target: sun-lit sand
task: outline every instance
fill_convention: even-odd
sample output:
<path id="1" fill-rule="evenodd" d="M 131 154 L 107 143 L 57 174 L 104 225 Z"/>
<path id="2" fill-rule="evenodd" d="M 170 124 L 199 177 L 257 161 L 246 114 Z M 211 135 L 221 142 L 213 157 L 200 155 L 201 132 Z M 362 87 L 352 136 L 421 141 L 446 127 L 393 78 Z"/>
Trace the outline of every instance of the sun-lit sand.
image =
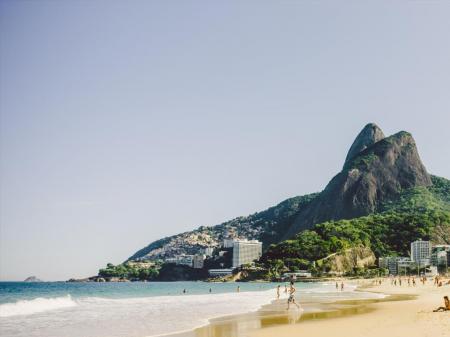
<path id="1" fill-rule="evenodd" d="M 315 312 L 311 312 L 311 302 L 304 306 L 308 309 L 303 312 L 293 309 L 288 312 L 285 310 L 286 304 L 284 299 L 263 307 L 259 312 L 219 318 L 211 321 L 208 325 L 190 332 L 183 333 L 178 336 L 199 337 L 295 337 L 299 336 L 312 337 L 407 337 L 450 337 L 450 312 L 432 312 L 438 307 L 443 305 L 443 295 L 450 295 L 450 284 L 439 287 L 433 286 L 433 282 L 429 281 L 424 285 L 418 283 L 415 287 L 409 286 L 404 281 L 402 286 L 392 286 L 387 278 L 381 285 L 374 285 L 372 280 L 350 281 L 356 282 L 362 291 L 376 292 L 391 295 L 383 299 L 351 300 L 325 304 L 317 303 L 313 305 Z"/>
<path id="2" fill-rule="evenodd" d="M 414 299 L 399 301 L 391 301 L 368 304 L 369 308 L 373 309 L 359 314 L 327 319 L 308 320 L 295 324 L 290 324 L 253 330 L 248 334 L 253 337 L 273 337 L 312 336 L 319 337 L 323 336 L 344 337 L 417 337 L 425 337 L 450 336 L 450 312 L 431 312 L 437 307 L 443 305 L 443 295 L 450 295 L 450 284 L 438 288 L 429 281 L 425 285 L 419 284 L 415 287 L 409 286 L 403 282 L 403 287 L 392 286 L 387 279 L 382 285 L 375 286 L 369 285 L 367 281 L 359 282 L 366 290 L 380 292 L 387 294 L 413 294 L 418 296 Z"/>

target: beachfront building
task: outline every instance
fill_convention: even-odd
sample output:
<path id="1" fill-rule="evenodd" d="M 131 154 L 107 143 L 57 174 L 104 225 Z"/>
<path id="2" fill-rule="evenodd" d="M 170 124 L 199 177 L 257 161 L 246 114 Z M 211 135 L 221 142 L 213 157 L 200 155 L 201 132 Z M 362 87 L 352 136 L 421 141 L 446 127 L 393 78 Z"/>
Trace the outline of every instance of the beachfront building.
<path id="1" fill-rule="evenodd" d="M 199 269 L 203 268 L 204 264 L 204 259 L 205 261 L 206 256 L 202 254 L 198 254 L 193 256 L 193 268 L 198 269 Z"/>
<path id="2" fill-rule="evenodd" d="M 230 275 L 232 274 L 233 269 L 209 269 L 208 272 L 211 277 L 220 277 Z"/>
<path id="3" fill-rule="evenodd" d="M 192 267 L 193 263 L 193 260 L 194 256 L 192 255 L 187 255 L 181 254 L 183 255 L 177 255 L 174 257 L 164 259 L 165 263 L 173 263 L 179 265 L 184 265 Z"/>
<path id="4" fill-rule="evenodd" d="M 381 257 L 380 256 L 378 265 L 380 269 L 381 268 L 388 269 L 390 275 L 395 275 L 403 273 L 401 272 L 406 272 L 407 269 L 412 267 L 414 263 L 407 257 L 389 256 L 385 257 Z"/>
<path id="5" fill-rule="evenodd" d="M 305 270 L 301 270 L 297 272 L 284 273 L 282 276 L 282 279 L 286 281 L 293 280 L 295 281 L 296 280 L 299 278 L 309 278 L 313 275 L 311 273 Z"/>
<path id="6" fill-rule="evenodd" d="M 235 240 L 233 246 L 233 253 L 232 264 L 233 268 L 235 268 L 245 264 L 251 263 L 260 258 L 262 254 L 262 243 L 256 240 L 250 240 L 252 241 L 244 240 Z"/>
<path id="7" fill-rule="evenodd" d="M 447 255 L 449 251 L 450 253 L 450 245 L 433 245 L 432 247 L 431 258 L 430 258 L 432 267 L 433 266 L 444 265 L 447 265 Z"/>
<path id="8" fill-rule="evenodd" d="M 430 265 L 431 251 L 431 242 L 429 241 L 425 241 L 419 240 L 411 243 L 411 260 L 416 263 L 419 267 L 424 266 L 422 267 L 428 266 Z"/>

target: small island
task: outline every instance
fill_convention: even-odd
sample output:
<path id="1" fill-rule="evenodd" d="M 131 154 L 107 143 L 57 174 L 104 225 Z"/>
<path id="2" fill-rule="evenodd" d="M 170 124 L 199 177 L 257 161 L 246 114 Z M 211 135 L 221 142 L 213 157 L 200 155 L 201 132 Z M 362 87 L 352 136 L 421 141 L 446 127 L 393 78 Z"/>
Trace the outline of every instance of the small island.
<path id="1" fill-rule="evenodd" d="M 31 277 L 27 277 L 24 281 L 25 282 L 43 282 L 43 281 L 35 276 L 29 276 Z"/>

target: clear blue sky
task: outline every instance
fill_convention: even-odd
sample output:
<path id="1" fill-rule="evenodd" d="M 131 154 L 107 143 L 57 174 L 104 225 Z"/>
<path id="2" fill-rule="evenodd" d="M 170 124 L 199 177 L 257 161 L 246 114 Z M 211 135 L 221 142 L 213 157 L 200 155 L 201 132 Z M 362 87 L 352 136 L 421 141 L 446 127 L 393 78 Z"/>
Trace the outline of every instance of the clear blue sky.
<path id="1" fill-rule="evenodd" d="M 450 178 L 450 2 L 444 1 L 282 1 L 0 1 L 0 97 L 1 129 L 0 280 L 20 280 L 32 274 L 49 281 L 93 275 L 108 262 L 119 263 L 154 239 L 262 210 L 288 197 L 319 191 L 342 166 L 347 151 L 355 136 L 367 122 L 376 122 L 387 135 L 405 129 L 414 135 L 422 158 L 429 172 Z"/>

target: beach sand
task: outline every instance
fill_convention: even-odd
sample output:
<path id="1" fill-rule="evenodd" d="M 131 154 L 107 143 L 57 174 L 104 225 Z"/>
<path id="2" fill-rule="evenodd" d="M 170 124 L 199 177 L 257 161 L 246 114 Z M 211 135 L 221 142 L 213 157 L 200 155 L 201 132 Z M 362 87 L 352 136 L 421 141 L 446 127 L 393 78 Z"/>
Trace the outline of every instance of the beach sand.
<path id="1" fill-rule="evenodd" d="M 373 286 L 371 280 L 359 280 L 358 284 L 360 289 L 364 291 L 376 292 L 390 295 L 383 299 L 341 301 L 330 304 L 306 304 L 304 312 L 292 309 L 287 313 L 285 309 L 285 301 L 276 301 L 270 305 L 265 306 L 256 313 L 223 317 L 212 320 L 207 326 L 179 335 L 185 337 L 289 337 L 297 336 L 316 337 L 407 337 L 450 337 L 450 311 L 433 313 L 432 310 L 443 305 L 443 295 L 450 295 L 450 284 L 438 288 L 428 281 L 426 285 L 419 284 L 415 287 L 409 286 L 404 282 L 402 287 L 391 285 L 389 280 L 385 280 L 382 285 Z"/>
<path id="2" fill-rule="evenodd" d="M 431 312 L 437 307 L 443 305 L 443 295 L 450 295 L 450 286 L 436 287 L 430 282 L 425 285 L 419 285 L 415 287 L 404 285 L 400 287 L 391 286 L 389 281 L 385 281 L 381 286 L 364 286 L 365 290 L 379 292 L 387 294 L 410 294 L 418 296 L 412 299 L 397 301 L 381 301 L 364 305 L 368 310 L 360 314 L 350 315 L 329 319 L 315 319 L 302 321 L 298 324 L 285 325 L 252 331 L 248 336 L 257 337 L 311 336 L 320 337 L 324 336 L 343 337 L 406 337 L 432 337 L 450 336 L 450 312 Z"/>

